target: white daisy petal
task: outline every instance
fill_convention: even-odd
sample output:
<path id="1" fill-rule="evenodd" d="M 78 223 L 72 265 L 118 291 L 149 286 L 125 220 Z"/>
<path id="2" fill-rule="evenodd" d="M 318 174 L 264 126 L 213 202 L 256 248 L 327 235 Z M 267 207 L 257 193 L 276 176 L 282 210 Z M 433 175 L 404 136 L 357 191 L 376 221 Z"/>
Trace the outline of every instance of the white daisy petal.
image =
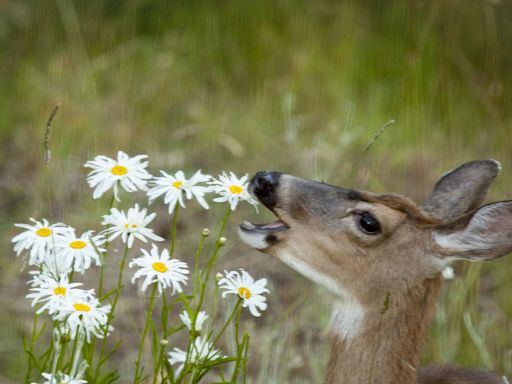
<path id="1" fill-rule="evenodd" d="M 185 285 L 188 279 L 189 270 L 187 264 L 176 259 L 170 259 L 168 250 L 164 249 L 160 254 L 157 246 L 153 244 L 150 253 L 143 249 L 141 250 L 143 255 L 132 260 L 129 264 L 130 268 L 136 267 L 140 268 L 134 275 L 132 279 L 132 284 L 139 278 L 144 276 L 145 279 L 141 287 L 141 291 L 145 291 L 150 284 L 157 283 L 160 295 L 166 287 L 172 287 L 171 295 L 177 292 L 182 292 L 182 284 Z"/>
<path id="2" fill-rule="evenodd" d="M 93 236 L 93 231 L 88 231 L 77 237 L 74 230 L 71 230 L 63 235 L 55 242 L 55 246 L 60 258 L 64 258 L 69 269 L 83 273 L 86 270 L 91 266 L 93 260 L 96 266 L 102 265 L 98 252 L 103 252 L 106 250 L 100 247 L 106 240 L 102 235 Z"/>
<path id="3" fill-rule="evenodd" d="M 229 176 L 224 171 L 218 178 L 208 183 L 211 187 L 212 191 L 218 194 L 220 196 L 212 200 L 216 202 L 228 202 L 231 210 L 235 210 L 240 201 L 245 201 L 257 209 L 257 201 L 253 199 L 248 190 L 248 174 L 244 175 L 242 178 L 238 178 L 232 171 Z"/>
<path id="4" fill-rule="evenodd" d="M 122 241 L 127 244 L 128 248 L 132 247 L 135 237 L 146 243 L 146 237 L 154 241 L 161 241 L 164 239 L 154 233 L 151 229 L 146 227 L 154 218 L 157 214 L 153 213 L 146 216 L 147 209 L 140 210 L 138 204 L 134 204 L 136 205 L 126 213 L 115 208 L 112 208 L 110 215 L 104 215 L 103 218 L 102 225 L 110 226 L 100 234 L 106 236 L 109 242 L 120 236 Z"/>
<path id="5" fill-rule="evenodd" d="M 85 298 L 92 295 L 92 291 L 87 291 L 77 288 L 83 284 L 79 283 L 70 283 L 67 276 L 63 275 L 58 279 L 46 274 L 37 274 L 29 283 L 33 286 L 30 289 L 31 293 L 25 297 L 32 300 L 32 306 L 41 303 L 45 303 L 35 312 L 38 314 L 47 310 L 50 315 L 61 311 L 65 305 L 65 301 L 70 298 L 72 299 Z"/>
<path id="6" fill-rule="evenodd" d="M 101 306 L 99 301 L 92 293 L 85 297 L 70 297 L 65 300 L 65 303 L 55 316 L 55 320 L 65 321 L 70 329 L 70 335 L 73 339 L 77 332 L 84 332 L 87 342 L 90 343 L 91 334 L 99 338 L 104 338 L 104 329 L 107 323 L 109 313 L 111 309 L 110 305 Z M 108 333 L 114 329 L 109 325 Z"/>
<path id="7" fill-rule="evenodd" d="M 79 378 L 75 378 L 65 374 L 61 372 L 59 372 L 54 375 L 50 373 L 42 373 L 42 377 L 48 381 L 44 381 L 43 384 L 87 384 L 87 381 Z"/>
<path id="8" fill-rule="evenodd" d="M 69 227 L 62 223 L 50 224 L 45 218 L 40 222 L 32 218 L 29 219 L 34 223 L 34 225 L 26 224 L 15 224 L 15 226 L 25 229 L 25 231 L 15 236 L 12 240 L 14 244 L 14 250 L 18 256 L 25 251 L 29 251 L 29 265 L 41 265 L 41 264 L 54 248 L 55 243 L 59 238 L 61 236 L 67 233 L 71 230 Z"/>
<path id="9" fill-rule="evenodd" d="M 149 183 L 154 186 L 147 192 L 150 203 L 160 196 L 164 195 L 164 202 L 169 205 L 169 212 L 171 215 L 175 208 L 177 203 L 179 203 L 181 207 L 186 208 L 182 197 L 184 196 L 190 201 L 194 196 L 203 208 L 208 209 L 210 208 L 203 198 L 204 194 L 208 192 L 210 188 L 197 184 L 204 183 L 210 180 L 212 176 L 202 174 L 200 169 L 189 179 L 187 179 L 183 171 L 179 170 L 174 175 L 170 175 L 163 171 L 159 172 L 163 175 L 155 178 Z"/>
<path id="10" fill-rule="evenodd" d="M 201 311 L 197 314 L 195 326 L 195 331 L 196 331 L 200 332 L 205 321 L 207 320 L 208 316 L 205 311 Z M 183 311 L 179 316 L 182 321 L 186 326 L 188 329 L 192 331 L 192 322 L 190 317 L 187 311 Z"/>
<path id="11" fill-rule="evenodd" d="M 220 359 L 224 357 L 218 349 L 213 348 L 213 345 L 206 338 L 199 336 L 194 341 L 194 345 L 192 346 L 188 362 L 191 364 L 203 364 L 206 362 Z M 174 348 L 169 354 L 169 361 L 171 365 L 180 364 L 174 371 L 176 377 L 178 376 L 183 368 L 185 362 L 187 358 L 187 353 L 179 348 Z"/>
<path id="12" fill-rule="evenodd" d="M 116 200 L 119 200 L 117 193 L 119 183 L 126 192 L 134 192 L 138 190 L 147 191 L 147 181 L 153 177 L 146 170 L 148 162 L 143 160 L 147 158 L 147 155 L 138 155 L 131 158 L 124 152 L 118 151 L 117 160 L 112 159 L 102 155 L 97 156 L 92 160 L 85 162 L 84 167 L 93 169 L 87 176 L 87 181 L 91 188 L 95 188 L 93 195 L 94 200 L 100 197 L 112 187 Z"/>
<path id="13" fill-rule="evenodd" d="M 244 270 L 240 268 L 240 272 L 236 271 L 225 272 L 225 276 L 218 281 L 219 288 L 224 289 L 222 296 L 223 297 L 229 294 L 234 294 L 239 296 L 239 298 L 243 300 L 242 306 L 249 308 L 250 312 L 253 316 L 258 317 L 261 315 L 259 311 L 263 311 L 267 309 L 266 297 L 261 294 L 264 293 L 269 293 L 268 289 L 265 288 L 266 284 L 266 279 L 260 279 L 255 282 L 253 278 Z"/>

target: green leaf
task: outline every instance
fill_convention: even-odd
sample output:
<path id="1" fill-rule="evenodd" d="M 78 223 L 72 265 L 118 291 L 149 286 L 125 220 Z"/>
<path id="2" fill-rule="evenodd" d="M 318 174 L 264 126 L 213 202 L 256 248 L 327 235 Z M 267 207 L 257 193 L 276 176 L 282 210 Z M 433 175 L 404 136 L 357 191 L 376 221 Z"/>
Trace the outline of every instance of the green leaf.
<path id="1" fill-rule="evenodd" d="M 109 358 L 121 345 L 123 341 L 124 340 L 119 340 L 114 346 L 101 360 L 99 364 L 100 366 L 104 364 Z"/>

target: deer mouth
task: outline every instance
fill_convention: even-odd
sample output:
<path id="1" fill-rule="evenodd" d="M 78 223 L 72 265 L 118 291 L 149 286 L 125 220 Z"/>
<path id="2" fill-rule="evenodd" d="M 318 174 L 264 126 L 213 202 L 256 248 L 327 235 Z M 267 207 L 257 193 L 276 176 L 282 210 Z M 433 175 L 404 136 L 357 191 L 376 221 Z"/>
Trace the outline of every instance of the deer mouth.
<path id="1" fill-rule="evenodd" d="M 254 224 L 245 220 L 240 226 L 240 229 L 244 231 L 251 232 L 270 234 L 276 232 L 281 232 L 289 229 L 289 226 L 284 223 L 281 219 L 279 219 L 271 223 L 265 224 Z"/>
<path id="2" fill-rule="evenodd" d="M 241 240 L 251 247 L 260 250 L 264 250 L 276 243 L 281 239 L 283 233 L 289 229 L 288 225 L 280 219 L 279 219 L 271 223 L 265 224 L 254 224 L 245 220 L 239 227 L 239 236 Z"/>

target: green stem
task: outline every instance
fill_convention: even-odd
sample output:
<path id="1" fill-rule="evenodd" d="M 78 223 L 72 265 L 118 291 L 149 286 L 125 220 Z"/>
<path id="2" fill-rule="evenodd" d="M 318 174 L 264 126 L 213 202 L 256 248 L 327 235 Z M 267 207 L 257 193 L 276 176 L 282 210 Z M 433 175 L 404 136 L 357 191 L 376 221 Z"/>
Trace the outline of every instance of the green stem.
<path id="1" fill-rule="evenodd" d="M 240 307 L 242 303 L 242 299 L 240 297 L 235 305 L 232 312 L 225 323 L 223 327 L 219 333 L 215 338 L 212 343 L 212 348 L 217 342 L 223 334 L 227 328 L 229 324 L 237 312 L 237 311 Z M 237 319 L 238 321 L 240 316 L 238 316 Z M 242 311 L 238 311 L 239 314 Z"/>
<path id="2" fill-rule="evenodd" d="M 231 382 L 235 383 L 238 381 L 236 381 L 238 377 L 240 366 L 241 358 L 241 354 L 243 350 L 244 344 L 244 342 L 240 343 L 239 338 L 239 330 L 241 315 L 241 311 L 242 310 L 238 311 L 237 317 L 235 323 L 235 339 L 237 351 L 237 356 L 238 358 L 236 362 L 235 368 L 232 375 Z"/>
<path id="3" fill-rule="evenodd" d="M 230 207 L 228 207 L 224 215 L 223 219 L 221 223 L 221 227 L 217 240 L 223 235 L 228 219 L 232 211 L 231 211 Z"/>
<path id="4" fill-rule="evenodd" d="M 128 244 L 129 238 L 127 238 L 127 243 L 124 250 L 122 259 L 120 264 L 120 268 L 116 288 L 115 294 L 110 313 L 108 315 L 107 322 L 104 329 L 103 338 L 100 352 L 97 365 L 94 376 L 95 379 L 94 382 L 97 382 L 99 376 L 100 368 L 103 363 L 102 361 L 105 350 L 108 331 L 112 320 L 113 319 L 115 310 L 118 302 L 122 287 L 122 280 L 123 276 L 124 266 L 126 262 L 128 251 Z M 91 357 L 91 364 L 92 362 L 92 355 Z"/>
<path id="5" fill-rule="evenodd" d="M 160 370 L 161 364 L 161 362 L 164 357 L 164 346 L 162 345 L 160 345 L 157 364 L 154 371 L 153 378 L 153 384 L 156 384 L 158 379 L 158 375 Z"/>
<path id="6" fill-rule="evenodd" d="M 106 258 L 108 251 L 109 244 L 108 240 L 104 243 L 105 250 L 102 255 L 102 262 L 100 268 L 100 275 L 98 293 L 98 297 L 101 297 L 103 293 L 104 275 L 105 266 L 106 262 Z M 115 203 L 115 197 L 113 193 L 109 205 L 108 214 L 110 214 L 111 210 L 113 207 Z M 110 226 L 110 224 L 107 228 L 107 230 Z"/>
<path id="7" fill-rule="evenodd" d="M 62 343 L 59 361 L 58 359 L 57 364 L 57 370 L 60 370 L 62 366 L 62 365 L 65 355 L 68 343 L 67 339 L 64 343 L 63 341 Z M 60 345 L 60 341 L 62 341 L 62 337 L 60 337 L 59 343 Z"/>
<path id="8" fill-rule="evenodd" d="M 198 306 L 196 312 L 197 314 L 201 310 L 204 299 L 206 288 L 211 271 L 217 260 L 220 248 L 224 245 L 220 241 L 225 229 L 226 224 L 229 218 L 231 211 L 229 207 L 228 207 L 224 215 L 223 219 L 221 223 L 221 228 L 217 237 L 216 241 L 216 245 L 213 253 L 209 260 L 206 268 L 205 273 L 204 283 L 202 283 L 200 298 Z"/>
<path id="9" fill-rule="evenodd" d="M 78 333 L 78 331 L 76 336 L 75 341 L 78 339 L 77 343 L 75 343 L 74 348 L 75 349 L 73 353 L 72 354 L 72 362 L 70 374 L 70 377 L 74 378 L 77 372 L 80 356 L 81 351 L 85 336 L 84 333 Z"/>
<path id="10" fill-rule="evenodd" d="M 168 309 L 166 296 L 164 291 L 162 294 L 162 313 L 161 317 L 162 327 L 162 340 L 167 340 L 168 334 Z M 161 344 L 160 349 L 158 354 L 158 358 L 156 366 L 154 370 L 153 384 L 156 384 L 158 375 L 161 365 L 162 360 L 164 357 L 164 351 L 165 349 L 163 344 Z"/>
<path id="11" fill-rule="evenodd" d="M 249 349 L 249 345 L 250 339 L 248 334 L 245 334 L 243 339 L 243 343 L 245 340 L 244 347 L 245 347 L 243 365 L 243 383 L 246 384 L 247 380 L 247 366 Z"/>
<path id="12" fill-rule="evenodd" d="M 61 360 L 62 352 L 60 342 L 60 334 L 54 330 L 53 334 L 52 334 L 54 349 L 55 353 L 53 358 L 51 372 L 52 377 L 56 377 L 55 376 L 58 370 L 59 362 Z"/>
<path id="13" fill-rule="evenodd" d="M 203 231 L 195 254 L 194 275 L 194 296 L 195 298 L 197 288 L 200 284 L 199 277 L 199 258 L 201 254 L 204 247 L 205 238 L 209 235 L 205 235 Z"/>
<path id="14" fill-rule="evenodd" d="M 169 254 L 172 259 L 176 243 L 176 238 L 177 226 L 180 209 L 180 205 L 178 203 L 175 207 L 174 212 L 170 235 Z"/>
<path id="15" fill-rule="evenodd" d="M 151 295 L 147 314 L 145 327 L 142 335 L 138 350 L 137 359 L 135 363 L 135 371 L 133 383 L 135 384 L 138 382 L 139 376 L 140 360 L 141 360 L 144 343 L 149 327 L 151 320 L 154 304 L 158 283 L 154 283 L 154 286 Z"/>
<path id="16" fill-rule="evenodd" d="M 28 364 L 27 371 L 25 377 L 25 382 L 29 384 L 32 371 L 32 365 L 33 351 L 35 346 L 37 329 L 37 324 L 39 315 L 36 313 L 34 315 L 32 327 L 32 332 L 30 345 L 28 353 L 27 352 L 28 358 Z"/>

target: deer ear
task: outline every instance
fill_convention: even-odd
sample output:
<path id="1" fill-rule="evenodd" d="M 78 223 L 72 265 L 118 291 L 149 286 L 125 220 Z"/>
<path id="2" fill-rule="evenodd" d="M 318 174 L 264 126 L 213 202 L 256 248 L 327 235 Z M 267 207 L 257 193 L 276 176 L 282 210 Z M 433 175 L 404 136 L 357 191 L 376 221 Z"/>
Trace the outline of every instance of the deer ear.
<path id="1" fill-rule="evenodd" d="M 455 220 L 477 208 L 484 200 L 487 190 L 501 170 L 500 162 L 493 160 L 480 160 L 466 163 L 451 171 L 443 175 L 436 184 L 433 191 L 427 200 L 422 204 L 422 208 L 431 216 L 439 220 L 443 223 L 448 223 Z"/>
<path id="2" fill-rule="evenodd" d="M 459 259 L 482 260 L 491 260 L 504 255 L 512 251 L 512 200 L 487 205 L 479 209 L 471 218 L 465 228 L 454 231 L 434 231 L 433 238 L 440 250 L 441 255 L 447 257 L 453 257 Z"/>

